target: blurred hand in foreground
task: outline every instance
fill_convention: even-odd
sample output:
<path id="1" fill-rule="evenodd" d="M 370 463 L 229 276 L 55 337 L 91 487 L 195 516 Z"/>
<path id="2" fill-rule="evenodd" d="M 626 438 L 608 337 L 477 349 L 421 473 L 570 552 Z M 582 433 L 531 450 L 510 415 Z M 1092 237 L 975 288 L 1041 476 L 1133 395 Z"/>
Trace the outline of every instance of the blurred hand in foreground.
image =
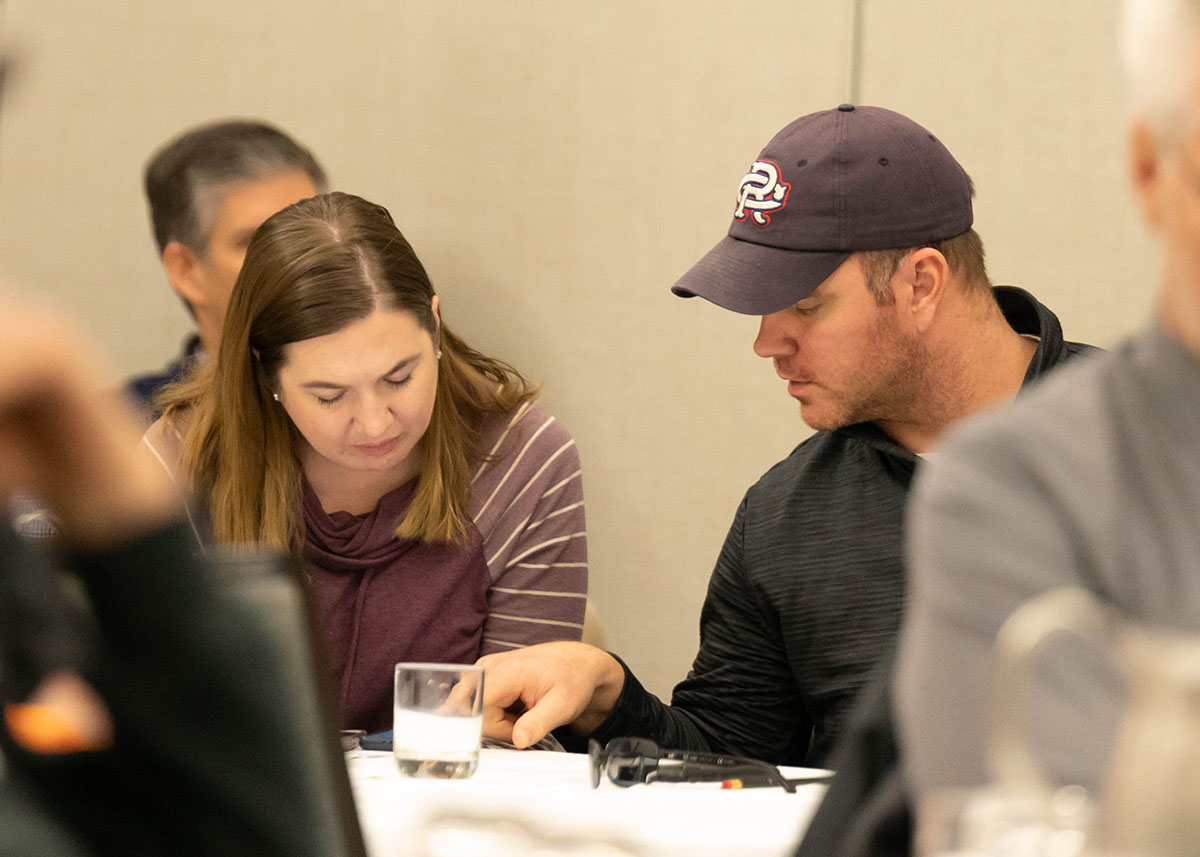
<path id="1" fill-rule="evenodd" d="M 33 493 L 54 512 L 63 537 L 80 548 L 101 549 L 147 531 L 177 512 L 179 502 L 166 474 L 136 450 L 142 427 L 123 402 L 109 393 L 95 353 L 81 332 L 61 315 L 8 287 L 0 287 L 0 502 L 6 506 L 13 491 Z"/>

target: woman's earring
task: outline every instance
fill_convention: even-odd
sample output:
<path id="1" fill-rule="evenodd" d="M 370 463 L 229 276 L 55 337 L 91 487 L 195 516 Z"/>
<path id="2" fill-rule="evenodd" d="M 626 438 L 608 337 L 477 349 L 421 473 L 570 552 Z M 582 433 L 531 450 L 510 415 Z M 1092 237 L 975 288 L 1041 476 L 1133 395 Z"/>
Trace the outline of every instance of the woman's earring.
<path id="1" fill-rule="evenodd" d="M 273 397 L 274 401 L 279 402 L 280 398 L 278 392 L 274 392 L 276 393 L 273 393 Z"/>
<path id="2" fill-rule="evenodd" d="M 442 352 L 440 348 L 436 350 L 435 358 L 440 360 L 442 356 Z"/>

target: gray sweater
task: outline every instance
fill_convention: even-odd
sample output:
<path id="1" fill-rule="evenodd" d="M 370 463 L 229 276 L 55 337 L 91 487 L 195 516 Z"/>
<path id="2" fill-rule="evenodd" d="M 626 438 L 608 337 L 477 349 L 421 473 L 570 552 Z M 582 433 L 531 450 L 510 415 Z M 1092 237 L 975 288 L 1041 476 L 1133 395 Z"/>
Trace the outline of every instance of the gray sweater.
<path id="1" fill-rule="evenodd" d="M 940 786 L 977 784 L 986 780 L 993 643 L 1001 623 L 1017 606 L 1038 593 L 1067 585 L 1088 588 L 1133 621 L 1200 631 L 1200 458 L 1194 445 L 1200 436 L 1200 363 L 1192 353 L 1154 326 L 1112 353 L 1068 367 L 1012 407 L 969 423 L 926 468 L 915 486 L 909 527 L 910 597 L 896 680 L 896 701 L 909 778 L 918 794 Z M 1054 779 L 1097 786 L 1104 766 L 1121 684 L 1102 645 L 1076 643 L 1049 647 L 1033 694 L 1031 738 L 1036 754 Z"/>

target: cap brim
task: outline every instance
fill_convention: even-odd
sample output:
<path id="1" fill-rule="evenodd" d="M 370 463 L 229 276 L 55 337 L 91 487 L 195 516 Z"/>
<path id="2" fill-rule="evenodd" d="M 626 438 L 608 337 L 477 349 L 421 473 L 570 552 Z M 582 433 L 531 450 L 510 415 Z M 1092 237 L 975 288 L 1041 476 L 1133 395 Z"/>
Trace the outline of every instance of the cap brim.
<path id="1" fill-rule="evenodd" d="M 682 297 L 702 297 L 724 308 L 743 314 L 764 315 L 780 311 L 807 297 L 852 254 L 848 251 L 816 252 L 779 249 L 726 236 L 672 286 L 673 293 Z"/>

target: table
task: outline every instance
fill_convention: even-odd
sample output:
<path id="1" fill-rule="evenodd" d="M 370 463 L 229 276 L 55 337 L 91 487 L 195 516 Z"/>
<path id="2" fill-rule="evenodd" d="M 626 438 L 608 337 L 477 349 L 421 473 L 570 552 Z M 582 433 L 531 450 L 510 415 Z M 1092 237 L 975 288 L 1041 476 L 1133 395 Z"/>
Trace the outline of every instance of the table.
<path id="1" fill-rule="evenodd" d="M 467 780 L 439 781 L 401 777 L 389 752 L 355 751 L 346 760 L 370 857 L 506 857 L 519 854 L 621 857 L 658 857 L 735 855 L 739 857 L 780 857 L 791 853 L 827 787 L 819 784 L 799 786 L 793 795 L 775 787 L 724 791 L 716 783 L 638 785 L 624 790 L 605 780 L 595 791 L 590 787 L 588 758 L 585 754 L 483 749 L 477 773 Z M 813 769 L 783 768 L 786 777 L 816 774 Z"/>

